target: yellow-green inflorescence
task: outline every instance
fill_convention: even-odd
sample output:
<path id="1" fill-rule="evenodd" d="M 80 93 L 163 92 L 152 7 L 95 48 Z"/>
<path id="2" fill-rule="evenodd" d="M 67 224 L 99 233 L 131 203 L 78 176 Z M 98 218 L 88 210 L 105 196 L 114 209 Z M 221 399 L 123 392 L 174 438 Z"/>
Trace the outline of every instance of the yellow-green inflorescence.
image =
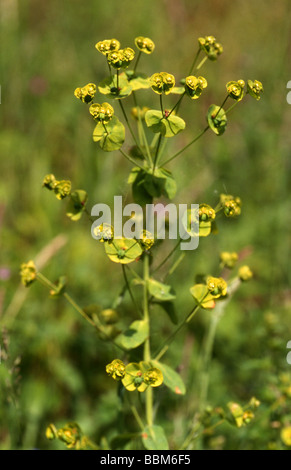
<path id="1" fill-rule="evenodd" d="M 207 81 L 204 77 L 200 76 L 199 77 L 193 76 L 192 75 L 185 78 L 185 90 L 188 96 L 192 99 L 198 99 L 201 95 L 203 91 L 207 86 L 208 85 Z"/>
<path id="2" fill-rule="evenodd" d="M 165 72 L 162 72 L 158 73 L 154 73 L 150 78 L 150 82 L 152 90 L 156 93 L 159 94 L 165 93 L 166 95 L 170 93 L 175 85 L 175 78 L 172 74 Z"/>
<path id="3" fill-rule="evenodd" d="M 261 95 L 264 91 L 263 86 L 261 82 L 257 80 L 251 81 L 253 80 L 248 80 L 247 83 L 247 90 L 249 94 L 257 100 L 260 100 L 261 96 Z"/>
<path id="4" fill-rule="evenodd" d="M 36 279 L 37 273 L 36 267 L 33 261 L 31 259 L 30 261 L 26 263 L 22 263 L 20 267 L 20 275 L 22 284 L 26 287 L 30 286 Z"/>
<path id="5" fill-rule="evenodd" d="M 156 387 L 160 386 L 163 382 L 163 375 L 160 369 L 151 366 L 151 364 L 146 362 L 134 363 L 130 363 L 126 365 L 120 359 L 116 359 L 106 366 L 106 370 L 107 374 L 115 380 L 121 380 L 123 385 L 128 391 L 132 391 L 136 390 L 142 392 L 146 390 L 149 387 L 147 386 Z"/>
<path id="6" fill-rule="evenodd" d="M 218 277 L 208 276 L 206 281 L 207 287 L 209 291 L 214 298 L 219 298 L 226 295 L 227 291 L 227 284 L 225 280 L 221 277 Z"/>
<path id="7" fill-rule="evenodd" d="M 102 54 L 107 56 L 110 52 L 119 50 L 120 46 L 120 42 L 118 40 L 114 39 L 106 39 L 96 43 L 95 48 Z"/>
<path id="8" fill-rule="evenodd" d="M 220 256 L 221 265 L 229 269 L 233 269 L 235 266 L 238 260 L 238 254 L 235 252 L 222 252 L 221 251 Z"/>
<path id="9" fill-rule="evenodd" d="M 114 110 L 112 106 L 108 103 L 106 102 L 101 104 L 97 103 L 93 103 L 90 107 L 89 110 L 90 113 L 93 117 L 95 121 L 99 122 L 108 123 L 112 118 L 114 114 Z"/>
<path id="10" fill-rule="evenodd" d="M 241 79 L 237 81 L 231 81 L 226 84 L 226 88 L 229 96 L 233 99 L 237 101 L 239 101 L 243 98 L 244 94 L 244 92 L 245 82 Z"/>
<path id="11" fill-rule="evenodd" d="M 125 68 L 127 68 L 135 57 L 135 53 L 133 49 L 129 47 L 126 47 L 126 48 L 118 50 L 111 52 L 107 55 L 107 58 L 109 65 L 116 69 Z"/>
<path id="12" fill-rule="evenodd" d="M 140 36 L 136 38 L 135 39 L 135 44 L 139 51 L 143 52 L 147 54 L 151 54 L 154 50 L 155 49 L 155 45 L 153 41 L 149 38 L 141 36 Z"/>
<path id="13" fill-rule="evenodd" d="M 93 99 L 95 95 L 97 88 L 95 84 L 91 83 L 89 83 L 83 87 L 79 87 L 75 89 L 74 93 L 75 97 L 81 100 L 82 102 L 87 103 L 91 102 Z"/>
<path id="14" fill-rule="evenodd" d="M 241 213 L 241 200 L 239 197 L 235 197 L 231 195 L 220 194 L 220 201 L 224 211 L 224 214 L 228 217 L 235 217 L 240 215 Z"/>
<path id="15" fill-rule="evenodd" d="M 43 181 L 43 186 L 50 190 L 53 190 L 56 196 L 59 200 L 63 199 L 71 194 L 71 182 L 68 180 L 64 180 L 58 181 L 53 174 L 48 174 L 50 175 L 46 175 Z"/>
<path id="16" fill-rule="evenodd" d="M 206 53 L 207 57 L 211 60 L 217 60 L 218 56 L 222 54 L 223 50 L 223 49 L 222 45 L 218 42 L 214 36 L 207 36 L 205 37 L 199 37 L 198 40 L 199 45 L 201 49 L 202 50 Z"/>

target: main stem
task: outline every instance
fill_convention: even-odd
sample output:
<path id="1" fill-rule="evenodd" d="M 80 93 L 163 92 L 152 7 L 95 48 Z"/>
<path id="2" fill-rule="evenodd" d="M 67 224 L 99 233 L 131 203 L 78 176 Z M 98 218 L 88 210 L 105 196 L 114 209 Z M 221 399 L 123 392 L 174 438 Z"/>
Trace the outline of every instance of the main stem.
<path id="1" fill-rule="evenodd" d="M 148 323 L 149 331 L 150 329 L 149 302 L 148 288 L 149 270 L 149 255 L 145 254 L 143 262 L 143 278 L 144 282 L 143 293 L 143 301 L 144 321 Z M 153 394 L 152 387 L 148 387 L 145 392 L 145 398 L 146 416 L 147 424 L 152 427 L 153 421 Z M 151 358 L 150 343 L 150 333 L 144 343 L 144 351 L 143 358 L 145 362 L 150 362 Z"/>

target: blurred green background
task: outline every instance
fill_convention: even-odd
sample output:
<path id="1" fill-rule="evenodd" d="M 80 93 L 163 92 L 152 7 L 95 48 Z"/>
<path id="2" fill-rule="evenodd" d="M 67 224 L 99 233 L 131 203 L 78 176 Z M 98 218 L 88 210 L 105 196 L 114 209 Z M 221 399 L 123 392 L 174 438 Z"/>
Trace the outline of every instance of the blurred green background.
<path id="1" fill-rule="evenodd" d="M 290 394 L 290 367 L 286 360 L 286 343 L 291 340 L 290 249 L 290 190 L 291 106 L 286 102 L 287 83 L 291 78 L 290 3 L 286 0 L 272 1 L 188 0 L 124 1 L 32 0 L 1 0 L 0 113 L 0 216 L 1 238 L 0 281 L 1 360 L 0 369 L 0 449 L 64 448 L 45 439 L 45 428 L 51 421 L 61 426 L 68 421 L 77 421 L 87 435 L 99 443 L 103 436 L 116 434 L 121 410 L 114 383 L 106 377 L 104 366 L 113 359 L 111 345 L 99 339 L 93 329 L 62 299 L 50 300 L 47 290 L 36 282 L 28 291 L 19 285 L 19 267 L 22 262 L 37 258 L 44 264 L 43 273 L 53 281 L 63 274 L 67 274 L 69 291 L 82 307 L 94 303 L 108 307 L 119 293 L 123 283 L 122 270 L 108 260 L 101 246 L 92 239 L 86 217 L 76 224 L 65 216 L 65 206 L 42 187 L 43 176 L 52 172 L 60 179 L 71 179 L 74 188 L 85 188 L 89 195 L 89 207 L 98 202 L 111 203 L 114 194 L 128 195 L 127 177 L 131 166 L 118 152 L 106 155 L 92 140 L 92 122 L 83 106 L 73 96 L 74 89 L 89 82 L 97 83 L 107 75 L 106 64 L 94 46 L 97 41 L 115 36 L 123 46 L 133 46 L 135 37 L 140 35 L 152 38 L 156 45 L 155 54 L 142 58 L 141 66 L 149 74 L 164 70 L 180 78 L 186 76 L 196 51 L 198 36 L 214 35 L 225 48 L 217 63 L 207 62 L 200 73 L 208 79 L 208 90 L 196 105 L 184 102 L 181 111 L 188 128 L 173 141 L 169 155 L 196 135 L 204 125 L 207 108 L 212 103 L 220 104 L 225 96 L 225 85 L 228 80 L 255 79 L 263 82 L 265 93 L 258 103 L 249 96 L 231 113 L 226 133 L 218 138 L 210 132 L 170 165 L 178 184 L 177 202 L 217 204 L 220 192 L 239 195 L 243 202 L 242 216 L 236 220 L 220 220 L 218 234 L 202 240 L 197 251 L 189 252 L 171 279 L 177 294 L 177 311 L 181 319 L 193 304 L 188 290 L 198 273 L 217 273 L 220 251 L 235 251 L 246 254 L 244 261 L 252 267 L 254 279 L 242 287 L 230 304 L 218 328 L 210 374 L 209 404 L 222 407 L 230 400 L 245 403 L 254 395 L 262 402 L 255 419 L 248 427 L 235 431 L 226 425 L 204 440 L 203 448 L 244 449 L 287 449 L 280 437 L 280 430 L 291 422 Z M 197 406 L 196 381 L 196 364 L 198 352 L 210 322 L 208 312 L 201 312 L 171 349 L 166 359 L 174 367 L 178 367 L 190 392 L 183 398 L 163 392 L 159 418 L 174 446 L 179 446 Z M 152 341 L 157 347 L 161 334 L 168 334 L 172 327 L 164 313 L 156 313 Z M 144 105 L 158 107 L 158 97 L 148 90 L 140 93 Z M 135 318 L 129 297 L 120 313 L 127 318 Z M 277 403 L 283 386 L 289 390 L 283 402 Z"/>

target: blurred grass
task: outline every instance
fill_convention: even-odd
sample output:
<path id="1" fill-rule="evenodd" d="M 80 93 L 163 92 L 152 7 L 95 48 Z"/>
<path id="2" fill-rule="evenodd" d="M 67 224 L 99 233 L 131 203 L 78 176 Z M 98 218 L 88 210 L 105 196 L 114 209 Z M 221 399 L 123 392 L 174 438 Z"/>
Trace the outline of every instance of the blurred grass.
<path id="1" fill-rule="evenodd" d="M 91 205 L 101 201 L 109 203 L 115 194 L 128 194 L 126 180 L 130 167 L 118 153 L 106 155 L 91 141 L 92 123 L 73 95 L 74 88 L 85 83 L 99 81 L 108 73 L 94 47 L 98 40 L 113 36 L 129 47 L 137 35 L 150 36 L 156 44 L 155 54 L 142 60 L 146 73 L 165 70 L 180 78 L 186 75 L 196 49 L 198 37 L 213 34 L 224 45 L 224 52 L 217 63 L 206 63 L 203 73 L 209 84 L 205 97 L 193 112 L 184 102 L 181 111 L 187 122 L 187 130 L 178 137 L 170 152 L 201 130 L 209 104 L 222 102 L 225 96 L 225 82 L 234 79 L 258 79 L 264 84 L 265 94 L 259 103 L 249 98 L 232 112 L 227 131 L 220 139 L 209 133 L 170 165 L 177 179 L 179 190 L 176 201 L 215 204 L 221 192 L 239 195 L 243 202 L 243 214 L 237 221 L 220 221 L 219 235 L 201 241 L 198 251 L 189 253 L 171 280 L 177 293 L 177 311 L 187 312 L 191 301 L 188 290 L 197 273 L 216 272 L 220 250 L 250 251 L 246 261 L 254 270 L 255 278 L 236 295 L 219 326 L 214 352 L 209 401 L 216 406 L 234 399 L 248 400 L 253 393 L 268 402 L 269 386 L 277 381 L 281 372 L 289 373 L 286 357 L 286 342 L 291 339 L 290 316 L 290 184 L 291 110 L 286 101 L 286 85 L 291 76 L 290 63 L 290 10 L 288 1 L 280 0 L 274 8 L 270 1 L 231 2 L 227 0 L 184 0 L 103 2 L 94 0 L 82 4 L 78 1 L 2 0 L 0 39 L 1 43 L 0 170 L 1 279 L 0 290 L 1 325 L 8 330 L 2 334 L 2 352 L 6 333 L 9 343 L 7 357 L 0 365 L 1 396 L 0 427 L 0 448 L 53 448 L 44 438 L 45 427 L 51 420 L 57 424 L 75 419 L 97 442 L 104 433 L 116 431 L 112 427 L 120 410 L 111 383 L 105 378 L 104 365 L 112 359 L 111 346 L 97 340 L 96 335 L 63 300 L 52 301 L 42 286 L 34 284 L 28 292 L 19 289 L 19 264 L 33 258 L 60 233 L 66 236 L 66 244 L 46 263 L 45 274 L 52 280 L 65 273 L 68 277 L 69 290 L 82 306 L 95 302 L 107 307 L 119 292 L 122 284 L 122 271 L 110 263 L 89 234 L 86 219 L 75 225 L 65 217 L 64 206 L 41 187 L 43 175 L 53 172 L 58 178 L 71 179 L 75 188 L 88 190 Z M 169 361 L 180 367 L 185 380 L 196 384 L 195 360 L 209 321 L 207 314 L 200 314 L 169 354 Z M 267 448 L 270 441 L 281 442 L 262 414 L 256 426 L 239 431 L 236 436 L 226 427 L 223 432 L 225 448 Z M 166 406 L 160 403 L 162 420 L 173 422 L 180 430 L 195 407 L 195 400 L 168 397 Z M 157 345 L 161 330 L 167 333 L 170 329 L 161 313 L 153 332 L 153 340 Z M 141 97 L 157 106 L 154 96 L 146 91 Z M 135 316 L 128 298 L 123 314 Z M 11 305 L 17 291 L 19 303 Z M 165 424 L 172 434 L 174 425 Z M 14 363 L 19 356 L 21 361 L 17 368 Z M 182 438 L 176 430 L 177 441 Z"/>

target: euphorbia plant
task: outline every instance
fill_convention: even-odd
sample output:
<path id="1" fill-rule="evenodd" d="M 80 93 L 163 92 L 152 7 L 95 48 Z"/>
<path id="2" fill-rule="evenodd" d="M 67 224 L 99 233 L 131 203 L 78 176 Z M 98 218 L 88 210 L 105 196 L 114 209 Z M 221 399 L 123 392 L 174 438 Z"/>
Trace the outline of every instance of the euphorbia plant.
<path id="1" fill-rule="evenodd" d="M 66 281 L 62 275 L 55 285 L 45 277 L 30 260 L 21 266 L 22 281 L 27 286 L 37 280 L 47 286 L 54 297 L 61 295 L 100 333 L 100 338 L 111 342 L 121 353 L 108 364 L 104 364 L 104 372 L 125 389 L 125 393 L 142 395 L 140 400 L 130 399 L 130 408 L 137 422 L 137 432 L 130 435 L 130 439 L 139 440 L 145 449 L 168 449 L 168 439 L 154 412 L 154 398 L 160 387 L 168 387 L 174 394 L 183 395 L 187 393 L 185 384 L 179 374 L 168 364 L 165 356 L 172 343 L 183 328 L 189 324 L 200 309 L 212 312 L 213 320 L 207 340 L 203 363 L 199 429 L 209 425 L 210 416 L 213 427 L 226 420 L 239 427 L 249 422 L 258 403 L 253 397 L 245 407 L 231 402 L 225 410 L 208 412 L 207 421 L 204 414 L 207 395 L 207 374 L 216 325 L 232 295 L 242 282 L 249 280 L 253 276 L 249 266 L 241 266 L 229 281 L 220 276 L 214 276 L 210 273 L 193 285 L 189 285 L 189 312 L 174 319 L 173 308 L 176 297 L 171 285 L 166 282 L 167 274 L 172 273 L 179 264 L 175 262 L 161 281 L 159 274 L 160 268 L 165 265 L 179 247 L 180 239 L 160 263 L 156 263 L 156 254 L 160 247 L 158 233 L 148 231 L 144 218 L 148 207 L 161 198 L 172 200 L 175 196 L 177 187 L 174 175 L 166 166 L 189 148 L 209 130 L 220 137 L 226 130 L 230 110 L 249 95 L 259 101 L 263 88 L 259 81 L 232 80 L 226 84 L 226 96 L 220 105 L 212 104 L 207 111 L 205 127 L 192 136 L 192 130 L 180 114 L 181 102 L 188 100 L 187 104 L 190 108 L 207 93 L 208 80 L 199 72 L 207 60 L 216 61 L 224 50 L 213 36 L 198 39 L 198 48 L 188 74 L 177 79 L 173 74 L 166 72 L 155 72 L 150 76 L 139 72 L 142 56 L 155 52 L 155 44 L 150 38 L 136 37 L 133 47 L 121 48 L 120 42 L 115 39 L 99 41 L 95 47 L 102 55 L 109 74 L 98 84 L 90 83 L 76 88 L 74 96 L 87 106 L 94 124 L 93 139 L 104 152 L 118 151 L 132 166 L 129 170 L 128 184 L 131 188 L 133 202 L 141 207 L 141 212 L 132 210 L 127 221 L 133 229 L 134 237 L 117 236 L 114 223 L 94 218 L 97 214 L 88 209 L 89 198 L 85 189 L 73 189 L 70 181 L 64 180 L 58 181 L 53 174 L 44 177 L 43 186 L 54 193 L 59 200 L 68 199 L 67 217 L 76 222 L 85 214 L 92 225 L 92 235 L 99 241 L 111 263 L 121 265 L 124 279 L 124 290 L 129 292 L 138 317 L 122 331 L 117 328 L 119 303 L 123 301 L 123 295 L 108 308 L 102 309 L 95 306 L 80 307 L 67 291 Z M 187 209 L 184 225 L 189 237 L 207 237 L 217 230 L 219 215 L 229 218 L 238 217 L 241 212 L 241 200 L 237 195 L 221 194 L 219 199 L 212 205 L 204 201 L 199 201 L 199 210 L 195 215 L 191 209 Z M 83 436 L 77 424 L 72 423 L 58 430 L 51 424 L 47 431 L 47 438 L 58 438 L 66 443 L 69 448 L 102 448 Z M 151 335 L 152 327 L 155 317 L 152 313 L 156 305 L 163 306 L 175 324 L 172 334 L 154 346 Z M 223 252 L 220 259 L 220 269 L 233 272 L 238 262 L 238 254 Z M 166 147 L 179 133 L 189 130 L 187 144 L 173 154 Z M 152 97 L 157 97 L 157 109 L 139 106 L 139 96 L 146 90 L 152 91 Z M 188 430 L 188 434 L 182 436 L 178 448 L 189 448 L 197 432 L 197 428 Z M 196 216 L 199 230 L 192 233 L 192 221 Z M 142 359 L 137 353 L 135 362 L 129 361 L 139 349 L 143 350 Z M 123 121 L 116 115 L 117 110 L 122 114 Z M 225 104 L 230 101 L 234 102 L 225 110 Z M 142 296 L 134 287 L 142 288 Z"/>

